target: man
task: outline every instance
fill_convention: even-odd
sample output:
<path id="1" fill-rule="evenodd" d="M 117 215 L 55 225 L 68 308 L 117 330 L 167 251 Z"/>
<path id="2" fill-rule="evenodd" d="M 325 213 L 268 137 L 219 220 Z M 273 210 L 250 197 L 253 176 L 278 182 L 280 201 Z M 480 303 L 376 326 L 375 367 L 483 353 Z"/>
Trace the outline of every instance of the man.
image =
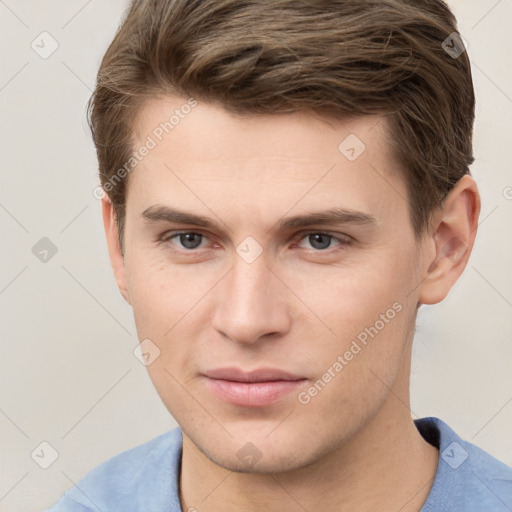
<path id="1" fill-rule="evenodd" d="M 327 1 L 270 0 L 136 0 L 102 61 L 89 117 L 99 158 L 104 225 L 113 269 L 121 293 L 133 309 L 143 357 L 158 394 L 180 427 L 100 464 L 50 510 L 59 511 L 377 511 L 512 511 L 512 469 L 462 439 L 437 417 L 412 421 L 409 405 L 409 379 L 412 341 L 418 307 L 442 301 L 465 268 L 474 243 L 480 209 L 479 191 L 471 175 L 474 95 L 469 62 L 452 13 L 441 0 Z"/>

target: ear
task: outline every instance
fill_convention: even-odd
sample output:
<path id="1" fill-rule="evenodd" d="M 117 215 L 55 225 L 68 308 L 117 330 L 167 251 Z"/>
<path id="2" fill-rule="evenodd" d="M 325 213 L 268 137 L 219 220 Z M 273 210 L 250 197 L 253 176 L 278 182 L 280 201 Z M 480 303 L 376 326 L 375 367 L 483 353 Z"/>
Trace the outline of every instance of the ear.
<path id="1" fill-rule="evenodd" d="M 435 304 L 443 300 L 464 270 L 469 259 L 476 235 L 481 204 L 478 190 L 475 180 L 470 176 L 465 174 L 457 183 L 447 196 L 434 221 L 430 234 L 435 246 L 435 257 L 427 270 L 427 274 L 419 287 L 418 302 L 425 304 Z"/>
<path id="2" fill-rule="evenodd" d="M 126 283 L 125 263 L 124 260 L 119 242 L 118 229 L 112 202 L 106 193 L 102 200 L 102 213 L 104 226 L 108 248 L 109 255 L 114 274 L 119 290 L 126 301 L 131 304 Z"/>

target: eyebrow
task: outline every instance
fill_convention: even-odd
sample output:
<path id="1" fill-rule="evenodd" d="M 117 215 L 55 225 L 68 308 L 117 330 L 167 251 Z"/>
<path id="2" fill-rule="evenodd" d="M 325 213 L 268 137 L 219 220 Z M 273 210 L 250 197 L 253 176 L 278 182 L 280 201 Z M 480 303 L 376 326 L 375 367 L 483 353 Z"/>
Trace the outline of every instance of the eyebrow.
<path id="1" fill-rule="evenodd" d="M 340 208 L 333 208 L 327 210 L 303 214 L 284 218 L 276 223 L 280 230 L 302 228 L 318 224 L 329 226 L 344 224 L 355 224 L 359 225 L 376 224 L 378 220 L 372 215 L 365 212 Z M 213 219 L 166 206 L 159 205 L 155 205 L 145 209 L 141 215 L 146 222 L 154 222 L 163 221 L 171 223 L 193 225 L 198 227 L 214 229 L 220 229 L 220 223 Z"/>

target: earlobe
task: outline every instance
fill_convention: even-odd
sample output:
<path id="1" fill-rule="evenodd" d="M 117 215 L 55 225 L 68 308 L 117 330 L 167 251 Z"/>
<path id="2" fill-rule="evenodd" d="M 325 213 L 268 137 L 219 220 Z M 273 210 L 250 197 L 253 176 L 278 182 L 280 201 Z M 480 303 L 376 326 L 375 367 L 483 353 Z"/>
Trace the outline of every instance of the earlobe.
<path id="1" fill-rule="evenodd" d="M 118 229 L 114 209 L 109 197 L 105 196 L 102 200 L 102 213 L 105 232 L 109 255 L 114 274 L 119 290 L 126 301 L 131 304 L 127 287 L 125 265 L 124 259 L 119 242 Z"/>
<path id="2" fill-rule="evenodd" d="M 477 229 L 480 210 L 480 199 L 477 186 L 473 178 L 466 174 L 454 187 L 445 200 L 435 221 L 432 237 L 435 247 L 435 258 L 430 262 L 420 287 L 418 301 L 424 304 L 435 304 L 443 300 L 462 273 L 466 266 L 473 247 Z"/>

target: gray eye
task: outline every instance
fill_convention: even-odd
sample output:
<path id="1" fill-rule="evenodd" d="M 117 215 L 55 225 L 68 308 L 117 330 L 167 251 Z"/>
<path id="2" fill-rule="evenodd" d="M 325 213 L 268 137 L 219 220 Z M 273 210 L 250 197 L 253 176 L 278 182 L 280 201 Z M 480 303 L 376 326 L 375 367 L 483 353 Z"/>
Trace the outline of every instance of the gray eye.
<path id="1" fill-rule="evenodd" d="M 180 244 L 184 247 L 188 249 L 194 249 L 198 247 L 201 243 L 203 235 L 196 233 L 184 233 L 179 235 Z"/>
<path id="2" fill-rule="evenodd" d="M 316 233 L 308 235 L 308 240 L 312 247 L 318 250 L 325 249 L 329 247 L 331 243 L 333 237 L 330 235 L 322 233 Z"/>

